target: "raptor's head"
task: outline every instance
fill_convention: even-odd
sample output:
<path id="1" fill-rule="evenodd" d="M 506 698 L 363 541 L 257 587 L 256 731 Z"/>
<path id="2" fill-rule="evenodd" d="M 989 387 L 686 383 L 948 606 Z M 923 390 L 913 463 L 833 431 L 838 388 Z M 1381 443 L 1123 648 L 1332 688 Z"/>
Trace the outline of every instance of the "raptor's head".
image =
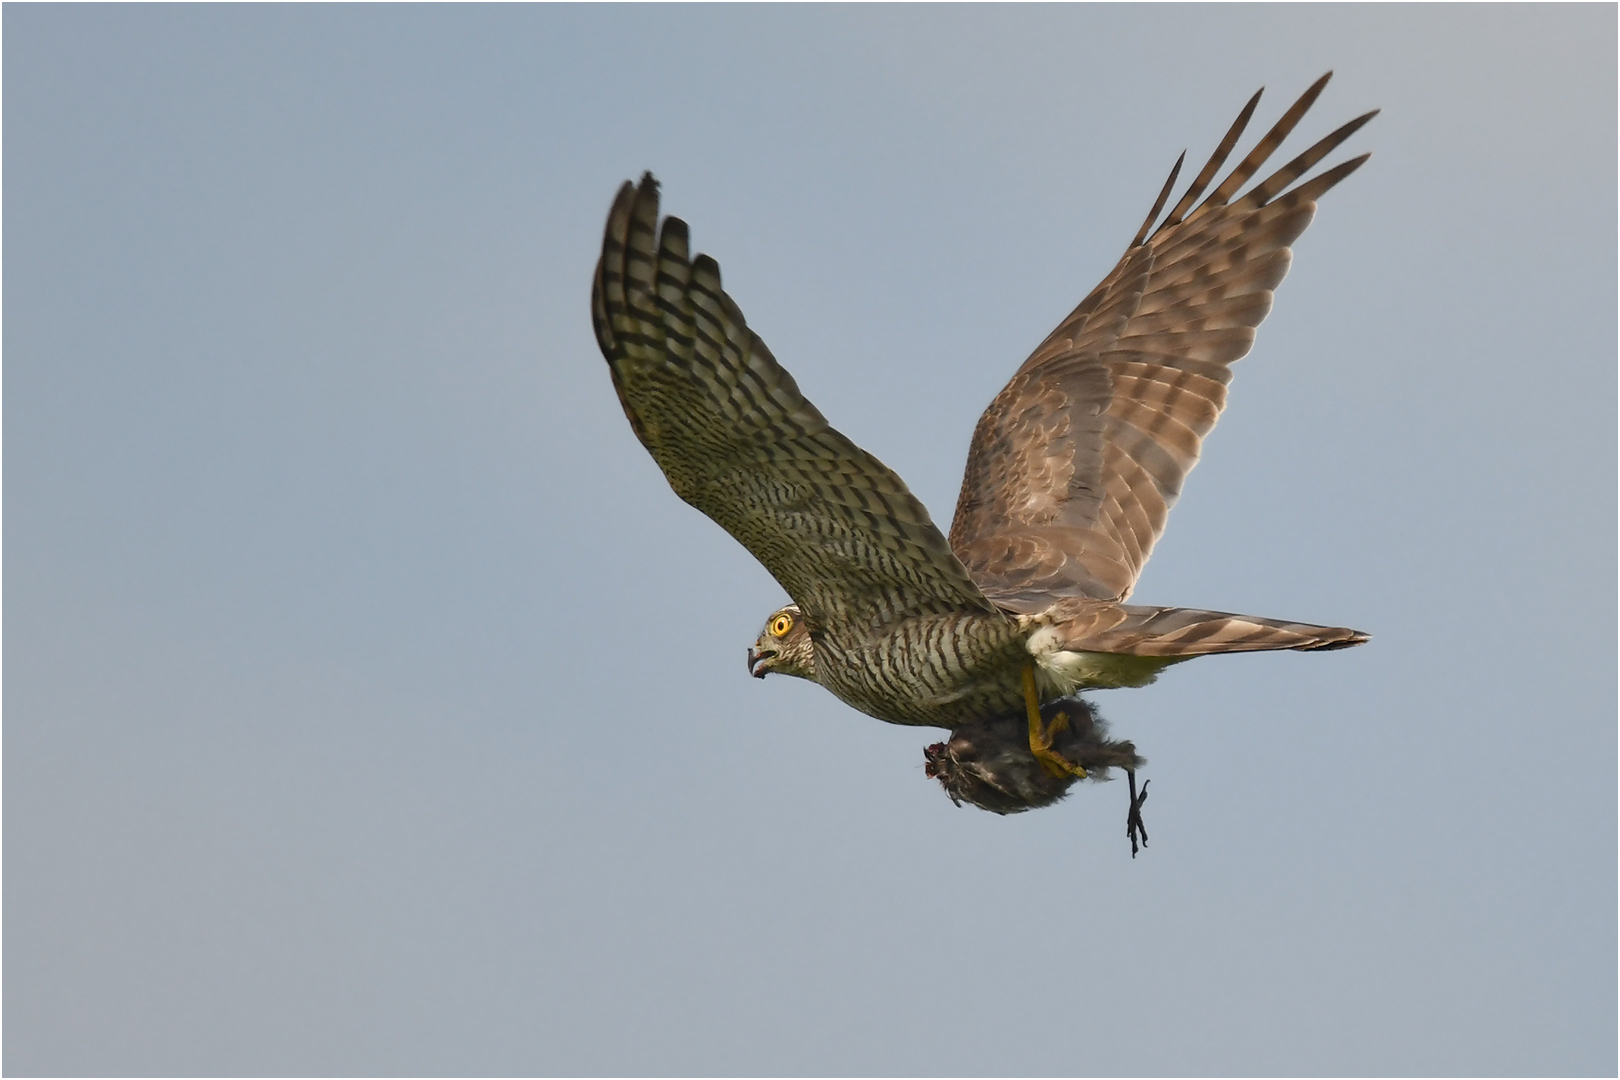
<path id="1" fill-rule="evenodd" d="M 815 680 L 815 664 L 813 643 L 801 612 L 797 605 L 789 605 L 774 613 L 767 619 L 764 630 L 748 652 L 748 671 L 757 679 L 773 672 Z"/>
<path id="2" fill-rule="evenodd" d="M 1050 805 L 1063 797 L 1077 780 L 1073 776 L 1053 777 L 1030 752 L 1027 719 L 1021 712 L 979 720 L 953 730 L 950 740 L 925 748 L 925 774 L 939 780 L 948 795 L 959 805 L 965 802 L 1002 815 Z M 1070 761 L 1085 767 L 1091 779 L 1106 780 L 1110 766 L 1134 770 L 1145 764 L 1131 742 L 1108 739 L 1106 725 L 1088 702 L 1074 696 L 1042 705 L 1042 720 L 1052 725 L 1060 713 L 1066 718 L 1053 738 L 1053 748 Z"/>

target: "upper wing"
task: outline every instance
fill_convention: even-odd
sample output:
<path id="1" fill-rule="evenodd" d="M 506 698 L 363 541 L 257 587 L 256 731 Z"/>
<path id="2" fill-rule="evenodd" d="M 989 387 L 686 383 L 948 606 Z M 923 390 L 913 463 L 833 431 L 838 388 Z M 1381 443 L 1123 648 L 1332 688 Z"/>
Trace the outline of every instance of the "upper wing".
<path id="1" fill-rule="evenodd" d="M 725 528 L 771 572 L 815 625 L 883 626 L 904 615 L 994 608 L 973 583 L 922 505 L 891 470 L 832 428 L 747 326 L 737 305 L 721 290 L 719 266 L 705 254 L 689 261 L 687 225 L 667 217 L 657 241 L 658 185 L 648 172 L 637 187 L 625 182 L 610 212 L 592 294 L 593 324 L 625 413 L 678 495 Z"/>
<path id="2" fill-rule="evenodd" d="M 1291 131 L 1324 87 L 1331 73 L 1316 82 L 1209 196 L 1192 209 L 1232 151 L 1261 95 L 1253 96 L 1191 187 L 1150 236 L 1180 170 L 1179 159 L 1153 209 L 1119 264 L 1037 349 L 983 414 L 975 430 L 949 542 L 978 584 L 999 603 L 1018 610 L 1039 610 L 1057 594 L 1119 600 L 1130 594 L 1207 435 L 1224 405 L 1231 364 L 1248 352 L 1292 259 L 1289 246 L 1310 224 L 1318 197 L 1366 161 L 1366 153 L 1287 191 L 1294 182 L 1377 113 L 1371 111 L 1331 133 L 1236 201 L 1232 199 Z"/>

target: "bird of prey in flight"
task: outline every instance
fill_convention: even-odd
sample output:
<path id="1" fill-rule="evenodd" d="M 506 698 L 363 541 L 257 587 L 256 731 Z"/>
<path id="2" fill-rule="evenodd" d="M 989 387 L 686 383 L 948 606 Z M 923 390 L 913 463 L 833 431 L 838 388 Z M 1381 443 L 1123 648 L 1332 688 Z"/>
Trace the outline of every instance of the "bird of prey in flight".
<path id="1" fill-rule="evenodd" d="M 629 424 L 679 495 L 734 536 L 769 570 L 793 601 L 772 614 L 747 656 L 750 674 L 778 673 L 814 680 L 856 709 L 890 723 L 951 729 L 952 740 L 927 749 L 928 769 L 952 795 L 1004 813 L 1050 803 L 1087 770 L 1119 765 L 1132 772 L 1132 840 L 1140 826 L 1132 744 L 1108 741 L 1080 690 L 1145 686 L 1170 664 L 1217 652 L 1342 649 L 1368 640 L 1356 630 L 1186 608 L 1138 606 L 1126 603 L 1225 399 L 1233 363 L 1248 352 L 1320 197 L 1366 161 L 1366 153 L 1300 181 L 1377 112 L 1346 123 L 1244 191 L 1316 99 L 1332 73 L 1314 83 L 1224 178 L 1217 179 L 1261 98 L 1253 95 L 1188 189 L 1161 218 L 1179 175 L 1184 153 L 1118 264 L 1034 350 L 976 423 L 950 533 L 942 534 L 899 476 L 827 423 L 723 291 L 717 261 L 690 252 L 686 222 L 659 214 L 658 185 L 650 173 L 621 187 L 610 211 L 592 292 L 593 327 Z"/>

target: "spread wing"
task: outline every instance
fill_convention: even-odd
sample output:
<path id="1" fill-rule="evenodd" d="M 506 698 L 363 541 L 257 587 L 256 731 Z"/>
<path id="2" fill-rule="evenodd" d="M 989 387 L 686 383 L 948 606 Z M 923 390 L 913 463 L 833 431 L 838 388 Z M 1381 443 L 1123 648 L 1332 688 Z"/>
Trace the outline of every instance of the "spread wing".
<path id="1" fill-rule="evenodd" d="M 1326 74 L 1295 103 L 1253 150 L 1201 203 L 1197 203 L 1230 154 L 1260 98 L 1256 92 L 1189 189 L 1150 235 L 1181 168 L 1179 159 L 1145 223 L 1118 265 L 1037 349 L 983 414 L 975 431 L 949 542 L 976 581 L 997 603 L 1014 610 L 1039 611 L 1058 595 L 1118 601 L 1129 596 L 1207 435 L 1224 406 L 1232 363 L 1246 354 L 1292 259 L 1289 247 L 1315 215 L 1315 200 L 1366 161 L 1365 153 L 1290 189 L 1294 182 L 1377 113 L 1369 112 L 1331 133 L 1234 202 L 1234 197 L 1296 125 L 1329 80 Z"/>
<path id="2" fill-rule="evenodd" d="M 880 627 L 907 615 L 969 610 L 996 611 L 968 575 L 921 504 L 897 475 L 831 427 L 745 322 L 739 307 L 722 291 L 718 263 L 704 254 L 690 260 L 686 223 L 670 216 L 658 234 L 658 185 L 649 172 L 638 186 L 624 183 L 610 212 L 592 294 L 593 323 L 626 416 L 678 495 L 726 529 L 762 563 L 802 608 L 812 626 Z"/>

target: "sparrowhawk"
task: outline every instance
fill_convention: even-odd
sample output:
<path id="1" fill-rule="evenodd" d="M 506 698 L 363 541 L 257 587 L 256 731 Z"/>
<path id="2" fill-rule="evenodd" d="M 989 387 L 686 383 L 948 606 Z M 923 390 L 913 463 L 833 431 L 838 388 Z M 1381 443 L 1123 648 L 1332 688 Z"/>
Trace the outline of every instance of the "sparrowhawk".
<path id="1" fill-rule="evenodd" d="M 1034 351 L 977 421 L 948 538 L 897 475 L 827 423 L 724 293 L 715 259 L 690 253 L 687 224 L 672 216 L 659 223 L 658 185 L 650 173 L 621 187 L 610 212 L 591 296 L 595 332 L 629 423 L 679 496 L 722 526 L 764 564 L 793 600 L 770 617 L 747 657 L 750 674 L 781 673 L 814 680 L 858 710 L 890 723 L 949 728 L 959 737 L 929 749 L 929 768 L 954 795 L 1003 812 L 1042 804 L 1092 767 L 1139 763 L 1129 743 L 1108 743 L 1085 704 L 1053 705 L 1085 689 L 1145 686 L 1166 666 L 1205 654 L 1275 649 L 1328 650 L 1366 642 L 1360 631 L 1194 609 L 1129 605 L 1126 601 L 1225 402 L 1232 364 L 1247 353 L 1321 196 L 1366 161 L 1366 153 L 1297 182 L 1377 113 L 1351 120 L 1240 194 L 1317 98 L 1327 74 L 1304 93 L 1240 163 L 1215 184 L 1260 98 L 1251 97 L 1196 179 L 1162 219 L 1185 153 L 1119 263 Z"/>

